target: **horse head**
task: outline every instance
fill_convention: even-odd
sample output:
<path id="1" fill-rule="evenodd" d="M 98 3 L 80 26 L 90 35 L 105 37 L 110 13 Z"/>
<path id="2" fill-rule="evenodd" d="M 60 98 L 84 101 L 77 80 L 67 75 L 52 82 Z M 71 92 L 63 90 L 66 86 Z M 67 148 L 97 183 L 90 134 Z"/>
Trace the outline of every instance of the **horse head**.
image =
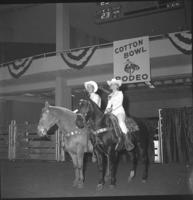
<path id="1" fill-rule="evenodd" d="M 96 125 L 94 126 L 99 126 L 99 125 L 101 122 L 104 116 L 104 114 L 102 110 L 100 109 L 96 103 L 89 99 L 85 100 L 86 99 L 82 99 L 79 101 L 78 108 L 78 112 L 82 117 L 84 119 L 84 123 L 89 123 L 89 125 L 93 126 L 94 123 Z"/>
<path id="2" fill-rule="evenodd" d="M 88 100 L 81 99 L 79 102 L 78 107 L 78 113 L 81 117 L 82 115 L 82 118 L 78 117 L 80 118 L 77 117 L 77 120 L 79 120 L 78 123 L 80 123 L 80 119 L 81 120 L 83 124 L 83 120 L 82 120 L 83 118 L 86 122 L 91 118 L 92 118 L 93 113 L 94 115 L 94 111 L 90 101 Z"/>
<path id="3" fill-rule="evenodd" d="M 57 120 L 53 112 L 51 111 L 50 106 L 48 102 L 45 102 L 45 106 L 42 110 L 41 117 L 39 121 L 37 129 L 39 130 L 37 131 L 39 136 L 44 136 L 46 135 L 48 130 L 54 125 L 56 124 Z"/>

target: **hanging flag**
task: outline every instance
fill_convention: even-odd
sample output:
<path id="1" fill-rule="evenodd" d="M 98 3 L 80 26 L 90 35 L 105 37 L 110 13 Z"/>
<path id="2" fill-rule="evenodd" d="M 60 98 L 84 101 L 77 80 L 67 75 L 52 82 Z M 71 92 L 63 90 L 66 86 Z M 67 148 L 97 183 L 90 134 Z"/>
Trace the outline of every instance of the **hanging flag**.
<path id="1" fill-rule="evenodd" d="M 177 49 L 183 53 L 188 55 L 192 54 L 192 33 L 189 31 L 182 31 L 184 32 L 170 33 L 167 35 L 168 37 L 172 43 Z"/>
<path id="2" fill-rule="evenodd" d="M 31 57 L 27 58 L 19 59 L 10 63 L 6 64 L 7 68 L 8 66 L 9 73 L 10 73 L 12 77 L 17 78 L 18 78 L 24 74 L 27 70 L 31 64 L 33 60 L 33 57 Z"/>
<path id="3" fill-rule="evenodd" d="M 64 61 L 69 67 L 80 70 L 81 69 L 85 66 L 86 66 L 86 65 L 95 51 L 97 47 L 96 46 L 94 47 L 88 47 L 83 49 L 73 50 L 74 51 L 60 53 L 61 56 Z"/>
<path id="4" fill-rule="evenodd" d="M 117 79 L 121 79 L 123 83 L 128 83 L 145 82 L 150 81 L 150 66 L 149 45 L 149 37 L 145 36 L 147 37 L 142 37 L 124 40 L 116 41 L 113 44 L 113 57 L 114 73 L 114 77 Z"/>

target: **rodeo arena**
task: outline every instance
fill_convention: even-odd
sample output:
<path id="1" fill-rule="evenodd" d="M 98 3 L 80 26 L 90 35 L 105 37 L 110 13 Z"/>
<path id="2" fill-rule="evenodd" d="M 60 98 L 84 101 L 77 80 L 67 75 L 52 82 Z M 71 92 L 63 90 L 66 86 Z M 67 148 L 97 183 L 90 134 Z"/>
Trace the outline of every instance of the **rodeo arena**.
<path id="1" fill-rule="evenodd" d="M 191 24 L 192 0 L 155 0 L 153 1 L 74 2 L 15 4 L 0 4 L 0 11 L 0 173 L 0 198 L 5 199 L 40 198 L 59 198 L 114 197 L 118 200 L 122 197 L 150 197 L 168 196 L 174 199 L 193 199 L 193 116 L 192 93 L 192 37 Z"/>

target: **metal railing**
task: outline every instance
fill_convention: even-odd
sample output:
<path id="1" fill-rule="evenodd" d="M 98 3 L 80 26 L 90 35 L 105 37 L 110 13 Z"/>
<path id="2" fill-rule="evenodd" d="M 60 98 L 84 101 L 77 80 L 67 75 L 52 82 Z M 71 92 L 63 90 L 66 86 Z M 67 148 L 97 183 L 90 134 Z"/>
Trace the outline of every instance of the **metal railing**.
<path id="1" fill-rule="evenodd" d="M 86 46 L 64 50 L 50 52 L 39 54 L 38 54 L 31 56 L 21 58 L 17 59 L 14 59 L 10 61 L 2 63 L 0 63 L 0 68 L 5 67 L 6 67 L 10 64 L 16 61 L 17 60 L 25 59 L 30 58 L 34 57 L 33 58 L 33 59 L 44 58 L 54 56 L 56 56 L 61 53 L 74 51 L 76 50 L 80 50 L 86 48 L 92 47 L 103 48 L 107 48 L 113 46 L 113 42 L 109 42 L 109 43 L 100 44 L 94 45 Z M 166 37 L 166 33 L 164 36 L 164 34 L 162 35 L 150 36 L 150 41 L 160 39 L 162 39 Z"/>

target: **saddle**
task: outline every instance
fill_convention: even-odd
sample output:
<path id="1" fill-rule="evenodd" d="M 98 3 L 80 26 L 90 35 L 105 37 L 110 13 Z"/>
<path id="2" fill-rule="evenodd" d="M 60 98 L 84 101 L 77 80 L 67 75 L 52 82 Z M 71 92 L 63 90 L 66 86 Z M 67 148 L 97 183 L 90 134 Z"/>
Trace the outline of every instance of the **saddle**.
<path id="1" fill-rule="evenodd" d="M 119 125 L 117 117 L 111 113 L 109 113 L 109 117 L 112 122 L 113 126 L 113 128 L 119 141 L 118 142 L 116 146 L 116 149 L 121 149 L 124 144 L 124 140 L 123 137 L 124 139 L 123 135 L 124 136 Z M 130 134 L 133 132 L 139 131 L 139 127 L 135 121 L 133 121 L 135 120 L 129 117 L 126 117 L 125 121 L 128 131 L 129 135 Z"/>

